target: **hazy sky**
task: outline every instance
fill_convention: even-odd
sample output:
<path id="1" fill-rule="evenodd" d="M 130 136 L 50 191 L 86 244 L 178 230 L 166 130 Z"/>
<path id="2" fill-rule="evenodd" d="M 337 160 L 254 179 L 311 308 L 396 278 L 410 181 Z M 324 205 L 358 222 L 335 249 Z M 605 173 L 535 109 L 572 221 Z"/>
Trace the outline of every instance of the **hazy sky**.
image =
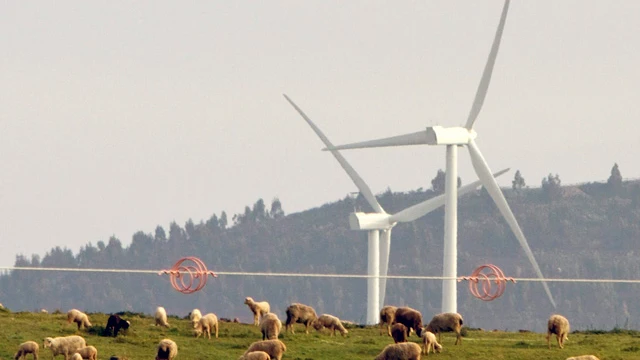
<path id="1" fill-rule="evenodd" d="M 5 1 L 0 3 L 0 246 L 0 266 L 12 266 L 17 253 L 42 255 L 54 245 L 68 246 L 76 253 L 82 245 L 117 236 L 127 247 L 135 230 L 150 232 L 175 220 L 181 227 L 191 217 L 196 223 L 224 210 L 230 217 L 262 197 L 268 205 L 278 196 L 288 214 L 340 199 L 356 188 L 318 138 L 281 95 L 286 92 L 336 144 L 415 132 L 432 125 L 462 125 L 466 119 L 497 25 L 503 1 L 290 1 L 90 1 Z M 476 123 L 477 142 L 492 169 L 513 168 L 499 183 L 508 185 L 519 168 L 529 185 L 538 187 L 547 173 L 558 173 L 564 183 L 606 180 L 614 161 L 619 164 L 623 177 L 640 177 L 638 134 L 640 130 L 640 2 L 636 1 L 512 1 L 488 97 Z M 439 168 L 444 168 L 444 148 L 416 147 L 357 150 L 343 153 L 376 194 L 389 187 L 396 192 L 428 187 Z M 466 149 L 460 151 L 459 173 L 464 183 L 475 180 Z"/>

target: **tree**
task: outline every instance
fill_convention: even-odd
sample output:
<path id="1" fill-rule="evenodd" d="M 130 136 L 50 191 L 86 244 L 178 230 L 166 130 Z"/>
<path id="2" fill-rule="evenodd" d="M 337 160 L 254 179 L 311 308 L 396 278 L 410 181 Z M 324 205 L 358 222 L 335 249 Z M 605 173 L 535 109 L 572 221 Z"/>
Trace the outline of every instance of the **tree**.
<path id="1" fill-rule="evenodd" d="M 526 186 L 525 180 L 522 176 L 520 171 L 518 169 L 515 174 L 514 179 L 512 182 L 512 189 L 518 191 L 522 189 L 522 188 Z"/>
<path id="2" fill-rule="evenodd" d="M 562 194 L 561 181 L 557 173 L 554 177 L 550 172 L 547 177 L 542 179 L 542 190 L 544 195 L 550 200 L 556 199 L 558 197 Z"/>
<path id="3" fill-rule="evenodd" d="M 279 219 L 284 217 L 285 214 L 282 208 L 282 205 L 279 199 L 277 197 L 272 200 L 270 214 L 271 218 L 275 219 Z"/>
<path id="4" fill-rule="evenodd" d="M 441 169 L 439 169 L 436 176 L 431 181 L 432 186 L 432 190 L 437 194 L 444 193 L 445 189 L 446 177 L 446 172 Z M 458 177 L 457 182 L 457 187 L 461 187 L 461 179 L 462 178 Z"/>
<path id="5" fill-rule="evenodd" d="M 226 229 L 228 222 L 227 215 L 225 211 L 222 211 L 222 212 L 219 219 L 219 225 L 222 230 Z"/>
<path id="6" fill-rule="evenodd" d="M 612 193 L 616 194 L 620 193 L 619 192 L 622 188 L 622 177 L 617 163 L 614 163 L 614 166 L 612 167 L 610 176 L 608 179 L 607 183 L 608 187 Z"/>

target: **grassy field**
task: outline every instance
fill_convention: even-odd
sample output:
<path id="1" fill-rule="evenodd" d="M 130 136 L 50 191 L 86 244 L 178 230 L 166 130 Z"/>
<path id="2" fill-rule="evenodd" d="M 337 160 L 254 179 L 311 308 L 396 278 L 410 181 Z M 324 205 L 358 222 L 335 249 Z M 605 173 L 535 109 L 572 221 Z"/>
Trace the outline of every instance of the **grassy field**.
<path id="1" fill-rule="evenodd" d="M 18 345 L 26 340 L 34 340 L 40 344 L 40 359 L 51 359 L 51 351 L 42 347 L 43 339 L 48 336 L 81 335 L 87 340 L 87 344 L 95 346 L 99 350 L 98 359 L 109 359 L 113 354 L 130 360 L 154 359 L 157 342 L 165 337 L 174 340 L 180 348 L 176 360 L 222 359 L 237 359 L 251 343 L 262 338 L 258 328 L 250 324 L 220 323 L 219 339 L 195 338 L 187 320 L 169 317 L 169 329 L 155 327 L 153 317 L 134 315 L 122 317 L 131 321 L 131 328 L 116 338 L 101 336 L 108 316 L 104 314 L 89 314 L 93 326 L 87 330 L 78 331 L 75 324 L 66 324 L 66 314 L 15 313 L 0 310 L 0 360 L 12 359 Z M 594 354 L 602 360 L 627 359 L 640 359 L 640 333 L 633 331 L 621 331 L 572 333 L 562 350 L 555 345 L 555 337 L 551 351 L 546 346 L 545 334 L 533 333 L 491 332 L 477 330 L 467 330 L 462 345 L 454 346 L 455 338 L 454 334 L 444 334 L 442 338 L 443 352 L 439 354 L 431 354 L 426 358 L 437 359 L 560 359 L 583 354 Z M 372 359 L 388 344 L 393 342 L 391 338 L 379 335 L 377 327 L 351 328 L 347 337 L 330 337 L 326 331 L 318 332 L 312 329 L 309 335 L 305 335 L 303 326 L 298 324 L 295 335 L 281 334 L 280 339 L 288 346 L 284 359 L 300 360 L 315 359 Z M 409 341 L 418 341 L 414 334 Z"/>

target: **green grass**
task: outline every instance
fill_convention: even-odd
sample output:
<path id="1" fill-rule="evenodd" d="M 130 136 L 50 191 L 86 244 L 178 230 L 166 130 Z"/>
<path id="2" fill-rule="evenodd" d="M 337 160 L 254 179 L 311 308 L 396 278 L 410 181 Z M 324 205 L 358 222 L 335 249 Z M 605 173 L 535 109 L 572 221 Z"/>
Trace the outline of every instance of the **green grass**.
<path id="1" fill-rule="evenodd" d="M 219 338 L 210 340 L 194 337 L 187 320 L 169 317 L 169 329 L 155 327 L 153 318 L 139 314 L 125 316 L 132 324 L 129 330 L 116 338 L 101 336 L 108 314 L 89 314 L 93 327 L 87 330 L 78 331 L 75 324 L 66 324 L 66 314 L 14 313 L 0 310 L 0 360 L 10 360 L 21 342 L 33 340 L 41 344 L 40 359 L 51 359 L 51 351 L 42 347 L 44 337 L 78 334 L 84 336 L 88 344 L 97 347 L 100 359 L 109 359 L 113 354 L 131 360 L 155 358 L 156 344 L 164 337 L 170 338 L 178 344 L 179 350 L 176 360 L 237 359 L 251 343 L 261 339 L 261 333 L 257 327 L 248 324 L 220 323 Z M 545 334 L 533 333 L 491 332 L 467 329 L 462 345 L 454 346 L 455 338 L 452 334 L 443 334 L 441 342 L 445 349 L 441 354 L 429 354 L 429 359 L 474 359 L 478 360 L 509 359 L 554 359 L 563 360 L 570 356 L 585 354 L 594 354 L 602 360 L 640 360 L 640 332 L 623 330 L 574 332 L 570 335 L 564 349 L 558 349 L 554 337 L 551 351 L 547 348 Z M 393 343 L 390 337 L 380 335 L 376 327 L 352 327 L 347 337 L 331 337 L 324 331 L 319 333 L 312 329 L 309 335 L 305 335 L 303 325 L 297 325 L 295 335 L 281 334 L 280 338 L 289 348 L 283 358 L 293 360 L 326 359 L 348 360 L 372 359 L 388 344 Z M 414 334 L 409 341 L 418 341 Z"/>

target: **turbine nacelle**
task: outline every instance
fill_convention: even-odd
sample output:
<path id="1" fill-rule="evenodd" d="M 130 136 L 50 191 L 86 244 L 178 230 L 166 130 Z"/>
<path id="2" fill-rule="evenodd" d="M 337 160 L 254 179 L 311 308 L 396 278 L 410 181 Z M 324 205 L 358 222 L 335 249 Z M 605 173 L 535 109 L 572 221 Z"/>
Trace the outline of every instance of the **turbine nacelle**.
<path id="1" fill-rule="evenodd" d="M 477 137 L 477 133 L 473 129 L 469 129 L 462 127 L 452 127 L 435 126 L 426 128 L 426 144 L 431 145 L 465 145 Z"/>
<path id="2" fill-rule="evenodd" d="M 384 213 L 372 213 L 357 212 L 349 214 L 349 223 L 351 230 L 385 230 L 392 227 L 392 224 L 390 220 L 391 215 Z"/>

